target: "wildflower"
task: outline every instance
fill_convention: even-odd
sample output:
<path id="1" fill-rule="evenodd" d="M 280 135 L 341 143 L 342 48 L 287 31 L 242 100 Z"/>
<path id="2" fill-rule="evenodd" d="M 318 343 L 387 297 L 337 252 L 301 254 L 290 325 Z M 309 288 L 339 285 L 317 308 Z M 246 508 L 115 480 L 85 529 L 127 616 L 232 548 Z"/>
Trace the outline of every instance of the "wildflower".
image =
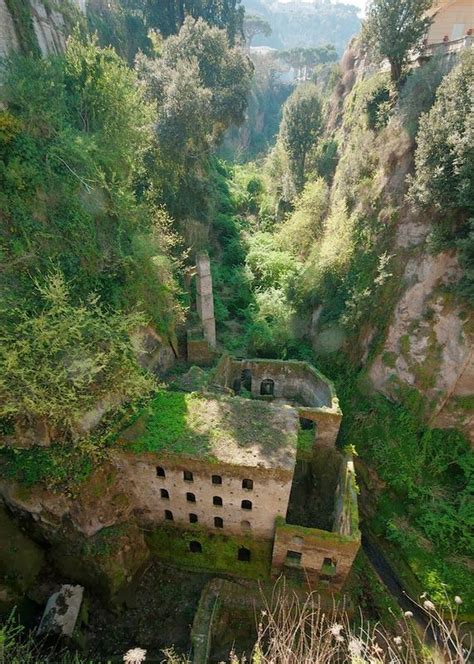
<path id="1" fill-rule="evenodd" d="M 461 605 L 463 602 L 463 601 L 460 596 L 455 595 L 457 596 L 454 597 L 454 601 L 457 605 Z"/>
<path id="2" fill-rule="evenodd" d="M 422 599 L 426 598 L 427 594 L 426 592 L 425 592 L 421 594 L 420 597 Z"/>
<path id="3" fill-rule="evenodd" d="M 427 600 L 425 600 L 423 604 L 424 608 L 429 611 L 435 610 L 435 606 L 431 601 Z"/>
<path id="4" fill-rule="evenodd" d="M 141 648 L 133 648 L 126 652 L 123 658 L 123 662 L 126 664 L 141 664 L 145 661 L 146 657 L 146 653 L 147 651 Z"/>
<path id="5" fill-rule="evenodd" d="M 348 648 L 350 655 L 354 658 L 360 658 L 362 655 L 363 649 L 361 641 L 355 638 L 351 638 L 348 644 Z"/>
<path id="6" fill-rule="evenodd" d="M 330 632 L 335 638 L 340 637 L 340 634 L 343 628 L 343 626 L 337 623 L 336 623 L 330 627 Z"/>
<path id="7" fill-rule="evenodd" d="M 406 611 L 404 614 L 404 616 L 408 618 L 412 618 L 413 617 L 413 613 L 410 611 Z"/>
<path id="8" fill-rule="evenodd" d="M 395 636 L 393 640 L 396 645 L 399 646 L 402 644 L 402 638 L 399 636 Z"/>

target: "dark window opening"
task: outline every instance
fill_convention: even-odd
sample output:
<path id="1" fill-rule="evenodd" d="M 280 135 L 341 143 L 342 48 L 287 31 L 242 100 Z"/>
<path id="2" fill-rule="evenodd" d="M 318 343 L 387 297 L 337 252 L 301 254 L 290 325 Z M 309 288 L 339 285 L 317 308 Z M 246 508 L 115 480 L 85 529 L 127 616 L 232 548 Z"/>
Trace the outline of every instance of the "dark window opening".
<path id="1" fill-rule="evenodd" d="M 189 516 L 189 522 L 192 523 L 197 523 L 198 521 L 198 516 L 196 514 L 190 513 Z"/>
<path id="2" fill-rule="evenodd" d="M 241 526 L 242 530 L 247 530 L 245 531 L 251 530 L 251 523 L 249 522 L 250 521 L 245 520 L 241 521 Z"/>
<path id="3" fill-rule="evenodd" d="M 336 564 L 335 560 L 327 557 L 328 558 L 324 558 L 322 567 L 321 568 L 321 576 L 326 578 L 334 576 L 336 573 Z"/>
<path id="4" fill-rule="evenodd" d="M 238 560 L 244 562 L 250 562 L 251 557 L 251 553 L 250 550 L 244 547 L 240 547 L 238 551 Z"/>
<path id="5" fill-rule="evenodd" d="M 173 520 L 173 513 L 169 510 L 165 510 L 165 519 L 168 520 Z"/>
<path id="6" fill-rule="evenodd" d="M 289 566 L 298 567 L 302 566 L 301 565 L 302 554 L 299 552 L 288 550 L 286 555 L 286 559 L 285 564 Z"/>
<path id="7" fill-rule="evenodd" d="M 241 508 L 245 510 L 252 510 L 252 502 L 248 500 L 242 500 L 241 504 Z"/>
<path id="8" fill-rule="evenodd" d="M 307 418 L 301 417 L 299 419 L 300 426 L 302 430 L 314 430 L 315 428 L 315 421 Z"/>
<path id="9" fill-rule="evenodd" d="M 193 473 L 190 471 L 185 471 L 187 470 L 183 471 L 183 479 L 186 481 L 192 482 L 193 480 Z"/>
<path id="10" fill-rule="evenodd" d="M 222 477 L 219 475 L 212 475 L 212 484 L 217 485 L 221 485 L 222 483 Z"/>
<path id="11" fill-rule="evenodd" d="M 217 496 L 214 496 L 213 499 L 213 505 L 220 506 L 224 505 L 223 504 L 223 501 L 221 497 Z"/>
<path id="12" fill-rule="evenodd" d="M 201 553 L 202 551 L 202 546 L 200 542 L 196 541 L 190 541 L 189 544 L 189 550 L 193 553 Z"/>
<path id="13" fill-rule="evenodd" d="M 241 380 L 237 378 L 233 380 L 233 384 L 232 388 L 236 395 L 240 394 L 241 388 Z"/>
<path id="14" fill-rule="evenodd" d="M 189 492 L 187 493 L 186 494 L 186 500 L 189 502 L 195 503 L 196 501 L 196 499 L 195 494 Z"/>
<path id="15" fill-rule="evenodd" d="M 217 528 L 223 528 L 224 526 L 223 519 L 220 517 L 214 517 L 214 526 Z"/>
<path id="16" fill-rule="evenodd" d="M 243 479 L 242 482 L 242 487 L 243 489 L 252 490 L 253 488 L 253 480 L 251 479 Z"/>
<path id="17" fill-rule="evenodd" d="M 159 466 L 157 466 L 156 469 L 156 475 L 159 477 L 166 477 L 165 471 L 163 467 Z"/>
<path id="18" fill-rule="evenodd" d="M 269 396 L 273 396 L 274 394 L 274 381 L 271 379 L 265 379 L 261 382 L 260 391 L 260 395 Z"/>
<path id="19" fill-rule="evenodd" d="M 251 370 L 249 369 L 245 369 L 242 371 L 241 378 L 241 387 L 250 392 L 252 388 L 252 377 Z"/>
<path id="20" fill-rule="evenodd" d="M 165 499 L 169 499 L 169 492 L 165 489 L 160 489 L 160 492 L 161 498 Z"/>

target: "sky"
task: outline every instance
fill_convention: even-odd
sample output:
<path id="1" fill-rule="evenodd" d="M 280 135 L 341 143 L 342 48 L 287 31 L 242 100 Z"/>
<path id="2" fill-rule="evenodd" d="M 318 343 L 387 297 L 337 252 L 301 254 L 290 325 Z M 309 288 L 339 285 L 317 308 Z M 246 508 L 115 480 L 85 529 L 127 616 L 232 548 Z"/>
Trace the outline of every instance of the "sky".
<path id="1" fill-rule="evenodd" d="M 333 2 L 335 2 L 339 1 L 348 4 L 353 4 L 357 6 L 363 11 L 365 8 L 366 4 L 366 0 L 333 0 Z M 292 0 L 281 0 L 279 1 L 285 2 L 289 2 Z M 307 2 L 311 2 L 311 0 L 302 0 L 300 1 Z"/>

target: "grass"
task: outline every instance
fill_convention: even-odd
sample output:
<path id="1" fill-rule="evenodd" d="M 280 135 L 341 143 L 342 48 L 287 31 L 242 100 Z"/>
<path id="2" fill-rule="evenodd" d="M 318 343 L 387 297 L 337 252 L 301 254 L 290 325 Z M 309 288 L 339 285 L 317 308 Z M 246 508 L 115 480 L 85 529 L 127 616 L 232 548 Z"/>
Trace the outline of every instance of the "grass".
<path id="1" fill-rule="evenodd" d="M 161 391 L 141 412 L 132 424 L 119 436 L 119 440 L 136 453 L 148 452 L 176 454 L 214 461 L 218 459 L 238 463 L 245 462 L 245 453 L 251 448 L 258 451 L 261 458 L 277 458 L 280 451 L 290 450 L 296 446 L 296 428 L 289 424 L 288 411 L 263 403 L 235 397 L 223 397 L 215 395 L 209 398 L 201 394 Z"/>

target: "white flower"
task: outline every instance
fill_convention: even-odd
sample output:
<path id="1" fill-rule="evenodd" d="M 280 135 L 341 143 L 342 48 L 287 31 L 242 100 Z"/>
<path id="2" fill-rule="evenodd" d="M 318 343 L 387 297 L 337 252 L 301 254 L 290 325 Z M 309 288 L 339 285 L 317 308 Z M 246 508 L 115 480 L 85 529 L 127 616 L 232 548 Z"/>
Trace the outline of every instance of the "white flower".
<path id="1" fill-rule="evenodd" d="M 363 649 L 361 641 L 355 638 L 351 638 L 348 644 L 348 649 L 351 656 L 356 658 L 360 658 L 362 655 Z"/>
<path id="2" fill-rule="evenodd" d="M 330 627 L 330 632 L 333 636 L 338 637 L 339 637 L 341 632 L 343 628 L 344 627 L 340 624 L 335 623 L 335 624 Z"/>
<path id="3" fill-rule="evenodd" d="M 126 664 L 141 664 L 145 661 L 146 657 L 146 653 L 147 651 L 141 648 L 136 648 L 128 650 L 125 654 L 122 661 Z"/>
<path id="4" fill-rule="evenodd" d="M 435 606 L 431 601 L 427 600 L 423 603 L 424 608 L 429 611 L 434 610 L 435 610 Z"/>
<path id="5" fill-rule="evenodd" d="M 424 599 L 427 595 L 427 593 L 425 592 L 421 594 L 420 597 L 422 599 Z"/>
<path id="6" fill-rule="evenodd" d="M 413 617 L 413 613 L 410 611 L 406 611 L 404 614 L 404 616 L 408 618 L 412 618 Z"/>
<path id="7" fill-rule="evenodd" d="M 461 597 L 456 595 L 454 598 L 454 602 L 458 605 L 461 605 L 463 602 L 461 598 Z"/>
<path id="8" fill-rule="evenodd" d="M 394 643 L 398 646 L 402 644 L 402 638 L 399 636 L 397 636 L 393 638 Z"/>

